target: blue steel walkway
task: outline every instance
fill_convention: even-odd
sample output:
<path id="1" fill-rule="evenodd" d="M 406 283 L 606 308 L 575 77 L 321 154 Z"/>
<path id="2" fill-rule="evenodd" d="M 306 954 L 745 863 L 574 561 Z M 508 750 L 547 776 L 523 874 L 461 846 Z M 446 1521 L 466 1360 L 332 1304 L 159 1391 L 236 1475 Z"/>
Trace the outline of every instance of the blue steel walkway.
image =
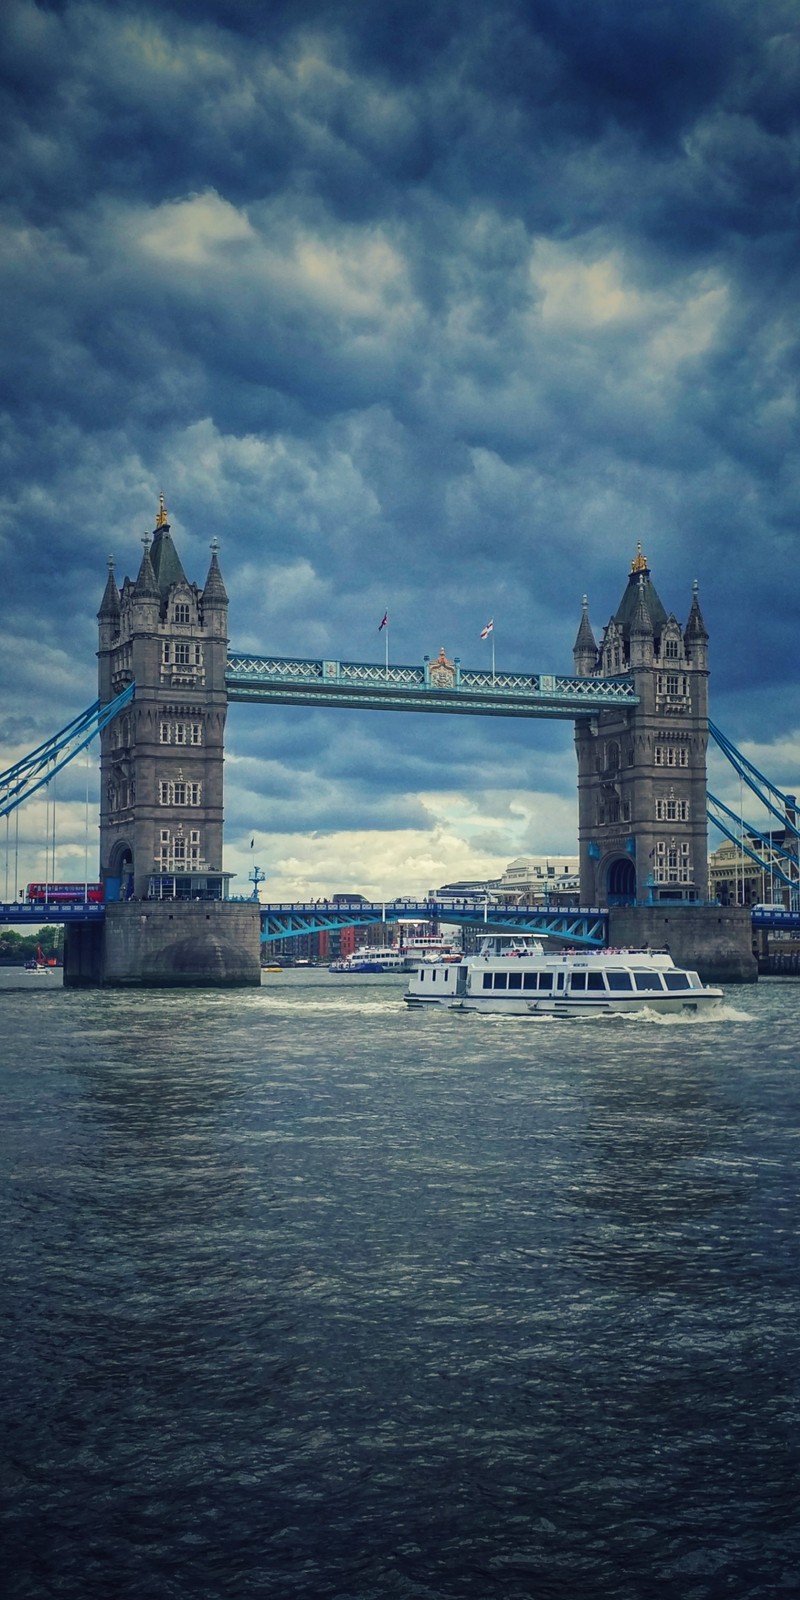
<path id="1" fill-rule="evenodd" d="M 301 934 L 336 931 L 352 926 L 364 928 L 378 924 L 395 924 L 399 922 L 436 922 L 488 931 L 516 933 L 539 937 L 556 937 L 577 945 L 603 947 L 607 941 L 607 912 L 595 907 L 548 911 L 535 906 L 496 907 L 471 904 L 461 906 L 429 899 L 411 904 L 405 900 L 401 903 L 362 903 L 357 907 L 337 906 L 323 902 L 262 905 L 262 942 L 267 943 Z"/>
<path id="2" fill-rule="evenodd" d="M 622 676 L 611 679 L 540 674 L 476 671 L 462 668 L 458 657 L 449 662 L 444 654 L 419 666 L 402 666 L 306 659 L 294 659 L 229 653 L 225 678 L 228 701 L 338 706 L 371 709 L 568 719 L 587 717 L 606 707 L 636 706 L 639 702 L 632 679 Z"/>

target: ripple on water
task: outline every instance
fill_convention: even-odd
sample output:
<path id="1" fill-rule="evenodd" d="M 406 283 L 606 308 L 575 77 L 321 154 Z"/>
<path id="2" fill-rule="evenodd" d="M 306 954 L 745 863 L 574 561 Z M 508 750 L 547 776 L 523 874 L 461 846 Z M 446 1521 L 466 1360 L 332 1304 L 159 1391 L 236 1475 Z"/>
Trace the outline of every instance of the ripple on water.
<path id="1" fill-rule="evenodd" d="M 606 1600 L 763 1600 L 783 1591 L 798 1562 L 795 1485 L 798 1481 L 796 1143 L 800 1104 L 793 989 L 766 987 L 732 994 L 716 1023 L 550 1024 L 408 1012 L 399 982 L 338 990 L 329 975 L 279 974 L 279 985 L 240 995 L 198 994 L 4 993 L 0 1192 L 9 1240 L 0 1297 L 2 1415 L 8 1447 L 7 1590 L 12 1600 L 130 1596 L 434 1596 L 438 1600 Z"/>

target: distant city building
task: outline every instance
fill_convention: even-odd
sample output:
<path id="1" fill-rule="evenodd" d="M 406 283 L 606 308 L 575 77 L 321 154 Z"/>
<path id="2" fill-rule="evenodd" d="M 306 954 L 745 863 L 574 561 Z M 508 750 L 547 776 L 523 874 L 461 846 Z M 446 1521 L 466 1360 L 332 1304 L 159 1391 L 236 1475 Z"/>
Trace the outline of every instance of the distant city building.
<path id="1" fill-rule="evenodd" d="M 509 863 L 501 877 L 483 880 L 464 880 L 446 884 L 431 892 L 431 898 L 454 905 L 463 900 L 487 898 L 496 904 L 528 903 L 532 904 L 563 903 L 567 897 L 570 904 L 577 903 L 579 887 L 579 859 L 577 855 L 554 854 L 550 855 L 519 857 Z"/>
<path id="2" fill-rule="evenodd" d="M 562 855 L 518 857 L 508 864 L 497 886 L 497 894 L 502 897 L 511 897 L 534 903 L 553 894 L 561 894 L 577 892 L 579 884 L 579 859 L 577 855 Z"/>
<path id="3" fill-rule="evenodd" d="M 784 832 L 771 834 L 772 845 L 767 846 L 756 836 L 745 833 L 744 842 L 754 853 L 764 857 L 764 865 L 757 864 L 741 845 L 725 840 L 709 857 L 709 899 L 723 906 L 769 904 L 789 905 L 789 889 L 770 869 L 771 863 L 786 874 L 788 864 L 785 856 L 779 854 L 784 842 Z"/>

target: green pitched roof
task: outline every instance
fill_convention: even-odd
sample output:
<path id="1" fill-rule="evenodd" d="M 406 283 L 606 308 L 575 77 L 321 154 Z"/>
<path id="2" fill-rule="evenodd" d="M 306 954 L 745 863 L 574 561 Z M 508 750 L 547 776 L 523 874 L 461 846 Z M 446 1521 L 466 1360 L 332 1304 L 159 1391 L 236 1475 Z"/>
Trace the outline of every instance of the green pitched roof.
<path id="1" fill-rule="evenodd" d="M 660 637 L 664 625 L 667 620 L 667 614 L 650 579 L 649 568 L 639 567 L 629 574 L 628 584 L 614 618 L 626 641 L 630 640 L 631 631 L 641 599 L 651 623 L 653 633 L 656 638 Z"/>
<path id="2" fill-rule="evenodd" d="M 150 556 L 157 584 L 162 597 L 166 595 L 171 586 L 178 582 L 187 582 L 182 566 L 170 534 L 169 525 L 165 523 L 155 530 Z"/>

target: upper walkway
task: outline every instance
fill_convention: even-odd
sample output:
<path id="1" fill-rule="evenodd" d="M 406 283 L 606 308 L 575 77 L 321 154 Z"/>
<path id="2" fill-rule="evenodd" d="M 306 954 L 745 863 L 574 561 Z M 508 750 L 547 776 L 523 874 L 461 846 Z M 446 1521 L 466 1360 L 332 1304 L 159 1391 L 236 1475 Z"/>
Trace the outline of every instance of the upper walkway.
<path id="1" fill-rule="evenodd" d="M 376 709 L 571 719 L 589 717 L 602 708 L 637 705 L 639 700 L 630 677 L 604 678 L 464 670 L 457 657 L 450 662 L 442 652 L 439 658 L 426 659 L 422 666 L 381 665 L 330 660 L 297 659 L 229 653 L 225 681 L 229 701 L 358 707 Z"/>

